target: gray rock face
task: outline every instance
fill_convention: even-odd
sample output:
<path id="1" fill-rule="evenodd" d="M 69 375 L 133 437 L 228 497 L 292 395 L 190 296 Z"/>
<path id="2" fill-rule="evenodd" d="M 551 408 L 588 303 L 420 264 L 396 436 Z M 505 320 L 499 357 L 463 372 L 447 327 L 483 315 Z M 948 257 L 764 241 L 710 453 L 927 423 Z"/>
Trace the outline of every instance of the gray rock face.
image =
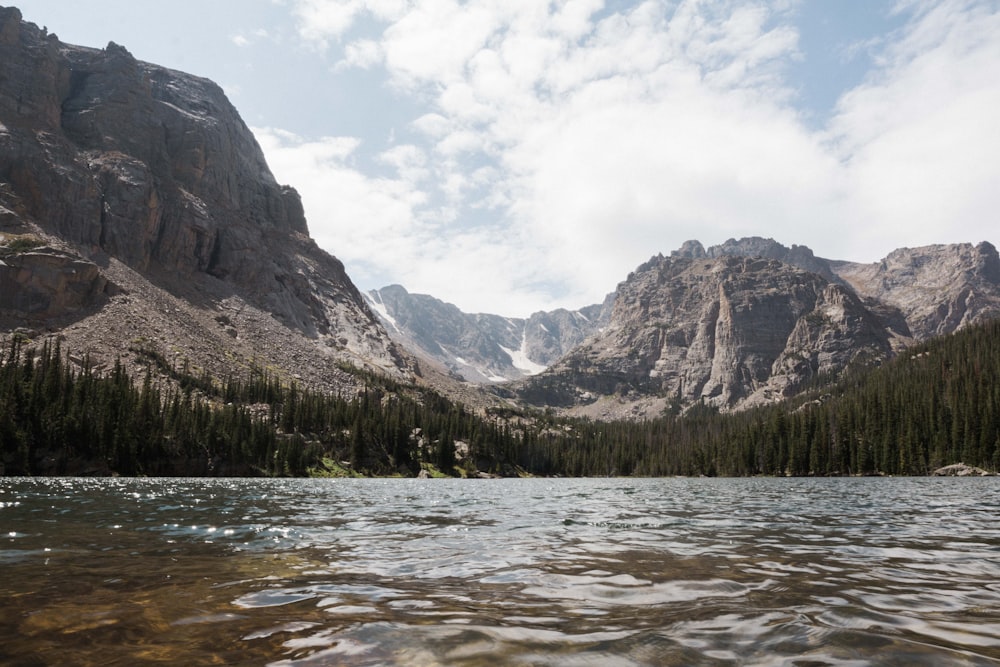
<path id="1" fill-rule="evenodd" d="M 888 337 L 880 323 L 853 292 L 820 276 L 771 259 L 724 255 L 712 258 L 676 255 L 670 258 L 656 257 L 640 267 L 618 289 L 609 326 L 540 376 L 527 382 L 522 395 L 534 402 L 547 402 L 569 406 L 593 401 L 603 395 L 625 400 L 659 396 L 659 409 L 672 404 L 683 406 L 698 402 L 725 409 L 774 400 L 794 393 L 806 381 L 820 373 L 839 370 L 852 363 L 884 359 L 890 352 Z"/>
<path id="2" fill-rule="evenodd" d="M 773 240 L 754 237 L 734 240 L 707 249 L 697 241 L 689 241 L 667 258 L 659 254 L 633 272 L 604 305 L 573 312 L 537 313 L 526 321 L 492 315 L 468 315 L 429 296 L 410 295 L 399 286 L 369 294 L 403 342 L 468 379 L 478 381 L 520 378 L 513 392 L 535 406 L 561 406 L 593 417 L 640 417 L 702 403 L 724 409 L 735 409 L 789 397 L 817 374 L 836 373 L 853 364 L 877 363 L 916 341 L 951 332 L 974 321 L 1000 315 L 1000 265 L 995 248 L 987 243 L 897 250 L 879 264 L 863 265 L 821 259 L 805 246 L 784 247 Z M 524 371 L 525 360 L 549 369 L 539 374 Z"/>
<path id="3" fill-rule="evenodd" d="M 108 283 L 96 264 L 76 255 L 50 247 L 37 247 L 21 251 L 11 249 L 0 234 L 0 320 L 16 321 L 26 323 L 42 322 L 58 318 L 70 318 L 103 304 L 107 297 Z"/>
<path id="4" fill-rule="evenodd" d="M 695 240 L 685 242 L 680 249 L 670 254 L 674 257 L 705 258 L 715 258 L 727 256 L 746 257 L 758 257 L 772 259 L 818 274 L 831 282 L 839 282 L 840 280 L 831 268 L 829 261 L 815 256 L 812 250 L 805 246 L 793 245 L 789 248 L 769 238 L 755 237 L 747 237 L 739 240 L 731 239 L 722 244 L 705 249 L 701 243 Z"/>
<path id="5" fill-rule="evenodd" d="M 1000 261 L 996 248 L 988 242 L 977 244 L 936 245 L 917 248 L 902 248 L 891 253 L 880 262 L 872 264 L 833 262 L 834 271 L 860 295 L 899 311 L 906 323 L 908 335 L 919 341 L 953 332 L 975 321 L 1000 316 Z"/>
<path id="6" fill-rule="evenodd" d="M 748 238 L 705 249 L 698 241 L 689 241 L 669 257 L 655 256 L 619 285 L 609 326 L 545 372 L 518 385 L 517 393 L 535 405 L 557 405 L 596 417 L 631 417 L 656 415 L 665 409 L 682 409 L 698 403 L 733 410 L 790 396 L 817 374 L 839 372 L 852 364 L 877 363 L 911 344 L 1000 314 L 1000 260 L 992 244 L 933 246 L 895 251 L 879 264 L 865 265 L 820 259 L 804 246 L 784 247 L 770 239 Z"/>
<path id="7" fill-rule="evenodd" d="M 213 310 L 224 300 L 233 308 L 238 301 L 268 313 L 296 334 L 317 342 L 316 350 L 392 372 L 405 371 L 405 363 L 337 259 L 318 248 L 309 235 L 298 193 L 276 182 L 254 137 L 216 83 L 135 60 L 126 49 L 111 42 L 104 50 L 65 45 L 30 23 L 22 22 L 19 10 L 0 8 L 0 208 L 10 215 L 0 216 L 0 230 L 33 230 L 103 268 L 116 261 L 162 289 Z"/>
<path id="8" fill-rule="evenodd" d="M 541 371 L 605 324 L 610 311 L 610 304 L 590 306 L 578 311 L 560 310 L 536 313 L 527 318 L 510 318 L 489 314 L 466 314 L 453 305 L 427 295 L 411 294 L 398 284 L 369 292 L 366 296 L 372 309 L 380 315 L 386 328 L 406 346 L 426 359 L 469 382 L 484 383 L 502 382 L 532 375 Z"/>
<path id="9" fill-rule="evenodd" d="M 609 322 L 614 302 L 614 294 L 610 293 L 603 303 L 595 304 L 576 310 L 559 309 L 547 312 L 541 311 L 533 314 L 524 322 L 524 344 L 525 352 L 529 360 L 542 366 L 548 366 L 559 360 L 587 338 L 601 330 Z"/>

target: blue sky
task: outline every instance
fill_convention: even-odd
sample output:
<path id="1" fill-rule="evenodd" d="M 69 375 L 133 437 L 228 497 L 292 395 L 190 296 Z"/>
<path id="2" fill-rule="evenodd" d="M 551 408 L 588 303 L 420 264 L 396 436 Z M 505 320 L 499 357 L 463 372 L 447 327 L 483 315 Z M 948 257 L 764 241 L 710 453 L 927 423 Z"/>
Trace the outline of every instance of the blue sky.
<path id="1" fill-rule="evenodd" d="M 342 261 L 363 290 L 395 282 L 456 304 L 465 311 L 524 316 L 537 309 L 577 307 L 598 301 L 639 264 L 694 237 L 709 245 L 752 234 L 807 246 L 826 258 L 876 261 L 896 247 L 1000 239 L 996 232 L 1000 198 L 1000 5 L 997 0 L 565 0 L 176 0 L 170 3 L 129 0 L 25 0 L 18 5 L 27 20 L 46 26 L 66 42 L 99 47 L 115 40 L 138 58 L 211 78 L 221 84 L 257 137 L 278 180 L 300 190 L 313 237 Z"/>

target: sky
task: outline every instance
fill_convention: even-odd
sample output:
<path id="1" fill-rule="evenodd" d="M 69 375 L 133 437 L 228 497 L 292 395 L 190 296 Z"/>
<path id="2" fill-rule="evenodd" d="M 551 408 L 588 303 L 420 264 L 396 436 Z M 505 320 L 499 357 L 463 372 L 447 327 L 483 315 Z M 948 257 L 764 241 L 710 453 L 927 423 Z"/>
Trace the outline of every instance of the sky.
<path id="1" fill-rule="evenodd" d="M 463 310 L 523 317 L 535 311 L 597 303 L 642 262 L 694 238 L 709 246 L 749 235 L 807 247 L 823 258 L 875 262 L 898 247 L 1000 240 L 1000 0 L 171 0 L 20 0 L 22 15 L 70 43 L 101 48 L 113 40 L 140 59 L 210 78 L 220 84 L 253 131 L 278 181 L 294 186 L 301 195 L 311 233 L 319 245 L 343 261 L 352 280 L 364 290 L 396 283 L 454 304 Z"/>

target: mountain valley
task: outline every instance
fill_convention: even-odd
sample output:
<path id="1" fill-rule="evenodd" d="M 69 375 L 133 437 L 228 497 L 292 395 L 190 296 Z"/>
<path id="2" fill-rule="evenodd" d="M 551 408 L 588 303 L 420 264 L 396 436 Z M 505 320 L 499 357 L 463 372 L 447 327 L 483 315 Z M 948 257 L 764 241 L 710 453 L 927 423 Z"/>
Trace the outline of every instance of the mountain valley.
<path id="1" fill-rule="evenodd" d="M 269 433 L 242 472 L 301 474 L 319 459 L 358 470 L 412 474 L 432 458 L 447 470 L 461 451 L 470 471 L 512 471 L 608 473 L 591 452 L 563 461 L 558 445 L 580 441 L 604 455 L 606 432 L 632 447 L 613 470 L 688 475 L 721 468 L 687 444 L 677 462 L 642 461 L 636 444 L 648 438 L 639 426 L 657 418 L 766 410 L 838 378 L 887 365 L 914 347 L 1000 318 L 1000 257 L 989 241 L 898 249 L 879 262 L 864 264 L 820 258 L 809 248 L 754 236 L 708 247 L 691 240 L 668 256 L 657 254 L 635 269 L 601 303 L 516 317 L 469 313 L 430 295 L 412 294 L 398 284 L 362 293 L 339 261 L 311 239 L 299 194 L 275 179 L 253 134 L 215 82 L 140 61 L 116 43 L 97 49 L 64 44 L 11 8 L 0 8 L 0 337 L 11 396 L 22 396 L 36 354 L 50 364 L 54 344 L 73 373 L 145 380 L 144 401 L 158 390 L 196 412 L 201 401 L 222 414 L 245 398 L 243 425 L 266 423 Z M 48 449 L 4 453 L 16 470 L 55 471 Z M 784 462 L 724 463 L 738 473 L 816 472 Z M 0 442 L 26 442 L 25 428 L 12 410 L 0 415 Z M 880 470 L 924 470 L 915 464 L 903 466 L 886 453 Z M 122 435 L 108 429 L 108 447 L 123 447 Z M 191 449 L 213 450 L 189 430 Z M 992 442 L 984 443 L 978 461 L 989 459 Z M 826 467 L 838 474 L 861 463 Z M 338 414 L 325 422 L 318 404 Z M 314 408 L 295 412 L 304 395 Z M 131 458 L 122 470 L 143 471 Z M 163 465 L 145 470 L 194 470 Z M 239 449 L 239 434 L 227 447 Z"/>

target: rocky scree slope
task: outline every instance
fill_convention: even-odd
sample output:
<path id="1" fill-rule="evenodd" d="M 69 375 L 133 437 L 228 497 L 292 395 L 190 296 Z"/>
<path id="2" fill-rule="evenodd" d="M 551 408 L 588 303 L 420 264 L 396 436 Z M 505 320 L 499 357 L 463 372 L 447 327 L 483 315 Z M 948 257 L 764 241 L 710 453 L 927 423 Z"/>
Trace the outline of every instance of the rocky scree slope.
<path id="1" fill-rule="evenodd" d="M 394 285 L 366 292 L 369 305 L 379 315 L 390 334 L 428 364 L 436 365 L 456 378 L 473 383 L 496 383 L 519 379 L 539 373 L 606 324 L 611 313 L 612 295 L 605 302 L 573 311 L 562 309 L 534 313 L 528 318 L 512 318 L 489 314 L 466 314 L 453 305 L 427 295 L 409 293 L 402 286 Z"/>
<path id="2" fill-rule="evenodd" d="M 353 381 L 341 369 L 344 362 L 406 378 L 412 374 L 411 363 L 388 337 L 337 259 L 320 249 L 309 236 L 299 194 L 275 181 L 253 136 L 219 87 L 208 80 L 138 61 L 114 42 L 101 50 L 68 45 L 23 19 L 15 7 L 0 10 L 0 331 L 20 328 L 30 335 L 59 330 L 71 351 L 109 361 L 118 355 L 130 359 L 143 347 L 221 375 L 252 365 L 299 376 L 318 386 L 334 387 Z"/>

